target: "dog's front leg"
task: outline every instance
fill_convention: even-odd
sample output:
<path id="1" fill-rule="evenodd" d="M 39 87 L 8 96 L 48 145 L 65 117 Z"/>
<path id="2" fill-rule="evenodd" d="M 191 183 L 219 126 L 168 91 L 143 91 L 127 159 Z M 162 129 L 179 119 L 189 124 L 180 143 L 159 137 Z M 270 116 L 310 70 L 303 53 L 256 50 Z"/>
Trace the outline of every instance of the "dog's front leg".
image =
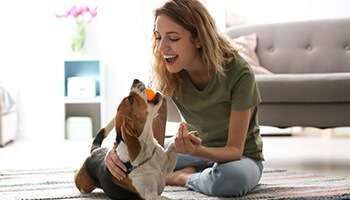
<path id="1" fill-rule="evenodd" d="M 175 149 L 175 145 L 173 141 L 168 147 L 166 151 L 165 152 L 167 156 L 169 163 L 168 161 L 168 166 L 166 172 L 166 174 L 168 174 L 172 173 L 176 165 L 177 161 L 178 154 L 177 153 Z"/>
<path id="2" fill-rule="evenodd" d="M 133 184 L 137 191 L 143 199 L 148 200 L 169 200 L 169 198 L 162 196 L 159 195 L 163 192 L 164 187 L 163 184 L 159 185 L 159 176 L 152 174 L 151 174 L 147 176 L 139 176 L 134 179 L 133 180 Z"/>

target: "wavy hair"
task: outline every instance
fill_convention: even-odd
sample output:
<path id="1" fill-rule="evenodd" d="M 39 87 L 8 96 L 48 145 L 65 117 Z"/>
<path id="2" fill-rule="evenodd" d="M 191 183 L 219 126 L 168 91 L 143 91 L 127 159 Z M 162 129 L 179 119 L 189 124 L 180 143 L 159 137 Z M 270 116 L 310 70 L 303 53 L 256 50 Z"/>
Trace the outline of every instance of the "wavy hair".
<path id="1" fill-rule="evenodd" d="M 154 11 L 154 26 L 152 38 L 152 51 L 153 55 L 150 82 L 153 88 L 160 91 L 166 96 L 170 96 L 174 95 L 178 98 L 181 93 L 183 82 L 183 73 L 170 73 L 167 69 L 165 61 L 163 57 L 157 48 L 156 42 L 155 31 L 157 17 L 160 15 L 165 15 L 171 18 L 175 22 L 190 32 L 192 38 L 198 38 L 201 43 L 202 47 L 199 49 L 202 60 L 208 72 L 208 73 L 213 72 L 220 78 L 225 77 L 225 74 L 223 64 L 230 62 L 238 51 L 231 45 L 226 36 L 220 33 L 214 20 L 204 5 L 199 0 L 169 0 L 164 3 L 165 4 Z"/>

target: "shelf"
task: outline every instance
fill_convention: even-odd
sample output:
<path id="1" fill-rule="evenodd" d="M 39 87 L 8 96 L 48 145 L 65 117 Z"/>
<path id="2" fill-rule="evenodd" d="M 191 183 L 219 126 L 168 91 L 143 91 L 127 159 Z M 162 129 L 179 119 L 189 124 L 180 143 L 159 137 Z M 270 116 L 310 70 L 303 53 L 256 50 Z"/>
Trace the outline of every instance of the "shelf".
<path id="1" fill-rule="evenodd" d="M 70 117 L 81 117 L 83 116 L 90 117 L 92 120 L 93 134 L 94 137 L 96 135 L 98 131 L 101 127 L 101 104 L 99 103 L 81 103 L 77 104 L 66 104 L 65 107 L 66 112 L 65 113 L 65 120 L 67 120 L 69 116 Z"/>
<path id="2" fill-rule="evenodd" d="M 92 126 L 92 136 L 96 135 L 102 124 L 104 124 L 104 109 L 105 105 L 104 92 L 104 72 L 103 67 L 99 59 L 94 58 L 76 57 L 77 58 L 66 60 L 64 62 L 64 93 L 63 95 L 64 113 L 65 138 L 70 139 L 79 138 L 78 135 L 82 138 L 91 137 L 91 132 L 84 135 L 80 130 L 87 130 Z M 92 120 L 85 120 L 85 124 L 78 120 L 78 119 L 89 118 Z M 69 120 L 69 125 L 67 124 L 67 120 Z"/>
<path id="3" fill-rule="evenodd" d="M 103 96 L 102 91 L 103 86 L 101 86 L 101 77 L 103 76 L 102 71 L 100 65 L 100 61 L 98 60 L 67 60 L 65 61 L 64 62 L 64 96 L 67 97 L 68 95 L 68 79 L 71 77 L 89 77 L 94 79 L 96 87 L 96 96 Z"/>
<path id="4" fill-rule="evenodd" d="M 84 103 L 82 104 L 97 103 L 101 103 L 105 100 L 104 99 L 100 97 L 90 98 L 73 98 L 65 97 L 64 99 L 64 103 L 69 104 L 79 104 Z"/>

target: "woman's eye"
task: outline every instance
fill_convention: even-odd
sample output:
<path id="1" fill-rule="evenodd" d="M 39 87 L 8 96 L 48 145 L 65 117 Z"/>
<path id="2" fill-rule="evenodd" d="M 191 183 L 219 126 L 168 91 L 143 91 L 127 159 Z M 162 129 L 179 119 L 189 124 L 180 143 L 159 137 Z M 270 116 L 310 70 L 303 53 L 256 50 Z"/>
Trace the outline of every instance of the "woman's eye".
<path id="1" fill-rule="evenodd" d="M 168 41 L 169 40 L 173 42 L 179 41 L 181 39 L 179 38 L 172 38 L 168 37 Z M 157 35 L 155 37 L 156 40 L 162 40 L 162 37 Z"/>
<path id="2" fill-rule="evenodd" d="M 171 38 L 168 40 L 175 42 L 180 40 L 180 38 L 172 39 Z"/>

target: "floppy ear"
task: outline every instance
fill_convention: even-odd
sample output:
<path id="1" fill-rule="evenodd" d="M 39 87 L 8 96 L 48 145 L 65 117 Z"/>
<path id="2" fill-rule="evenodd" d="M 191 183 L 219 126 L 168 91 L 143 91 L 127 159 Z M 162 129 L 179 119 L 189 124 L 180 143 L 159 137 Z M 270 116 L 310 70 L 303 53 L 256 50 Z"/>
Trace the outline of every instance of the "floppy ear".
<path id="1" fill-rule="evenodd" d="M 128 119 L 126 123 L 124 119 L 123 121 L 124 121 L 122 126 L 121 128 L 122 136 L 127 147 L 128 152 L 130 157 L 130 162 L 133 163 L 133 162 L 137 157 L 141 151 L 141 144 L 136 133 L 135 133 L 130 124 L 131 123 L 133 123 L 129 120 Z"/>
<path id="2" fill-rule="evenodd" d="M 119 144 L 121 140 L 122 136 L 121 135 L 121 125 L 123 125 L 119 122 L 120 120 L 118 117 L 118 115 L 115 116 L 115 120 L 114 124 L 115 124 L 116 140 L 117 144 Z"/>

